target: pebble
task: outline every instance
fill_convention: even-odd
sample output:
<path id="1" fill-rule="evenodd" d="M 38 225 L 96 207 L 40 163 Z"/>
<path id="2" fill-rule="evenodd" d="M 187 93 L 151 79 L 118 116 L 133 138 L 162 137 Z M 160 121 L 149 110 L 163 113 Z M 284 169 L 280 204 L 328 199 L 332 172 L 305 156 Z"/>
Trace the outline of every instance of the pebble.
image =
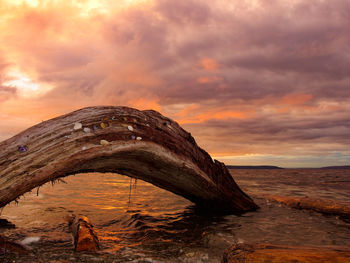
<path id="1" fill-rule="evenodd" d="M 94 131 L 97 131 L 98 130 L 98 126 L 96 125 L 94 125 L 93 128 Z"/>
<path id="2" fill-rule="evenodd" d="M 27 152 L 27 150 L 28 150 L 26 146 L 18 146 L 18 151 L 21 152 Z"/>
<path id="3" fill-rule="evenodd" d="M 106 140 L 101 140 L 100 143 L 102 145 L 107 145 L 110 143 Z"/>
<path id="4" fill-rule="evenodd" d="M 86 133 L 90 133 L 91 131 L 91 129 L 87 127 L 86 127 L 82 130 Z"/>
<path id="5" fill-rule="evenodd" d="M 105 123 L 102 122 L 100 125 L 102 129 L 105 129 L 107 127 Z"/>
<path id="6" fill-rule="evenodd" d="M 78 122 L 76 123 L 75 123 L 73 128 L 74 130 L 78 130 L 82 128 L 82 124 Z"/>
<path id="7" fill-rule="evenodd" d="M 82 150 L 86 150 L 87 148 L 88 147 L 84 146 L 83 145 Z"/>
<path id="8" fill-rule="evenodd" d="M 131 135 L 131 139 L 134 140 L 136 139 L 136 136 L 135 135 Z"/>
<path id="9" fill-rule="evenodd" d="M 132 126 L 128 125 L 130 126 L 127 127 L 129 131 L 133 131 L 134 130 Z"/>
<path id="10" fill-rule="evenodd" d="M 142 137 L 137 137 L 136 140 L 140 141 L 141 139 L 142 141 Z"/>

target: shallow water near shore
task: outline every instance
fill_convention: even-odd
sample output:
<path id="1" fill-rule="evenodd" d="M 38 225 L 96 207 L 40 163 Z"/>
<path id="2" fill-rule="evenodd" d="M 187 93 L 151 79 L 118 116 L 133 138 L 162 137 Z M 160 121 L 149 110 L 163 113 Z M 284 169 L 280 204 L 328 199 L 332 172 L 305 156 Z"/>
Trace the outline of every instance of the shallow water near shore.
<path id="1" fill-rule="evenodd" d="M 285 245 L 350 246 L 350 225 L 334 216 L 324 216 L 318 213 L 287 208 L 279 204 L 267 201 L 259 196 L 265 194 L 320 197 L 342 201 L 350 201 L 350 170 L 295 169 L 275 170 L 245 170 L 230 170 L 233 176 L 240 187 L 255 199 L 261 209 L 241 215 L 216 215 L 199 212 L 193 204 L 185 199 L 142 181 L 134 181 L 127 177 L 114 174 L 81 174 L 64 178 L 67 184 L 61 183 L 53 185 L 47 184 L 39 188 L 38 197 L 36 189 L 21 198 L 18 205 L 10 204 L 2 212 L 2 217 L 17 225 L 17 229 L 0 229 L 0 233 L 14 240 L 21 240 L 27 237 L 40 237 L 40 241 L 29 244 L 34 253 L 28 256 L 0 255 L 0 261 L 7 262 L 87 262 L 220 262 L 224 250 L 235 242 L 284 244 Z M 92 221 L 98 234 L 102 249 L 96 254 L 73 252 L 72 239 L 64 216 L 71 214 L 85 215 Z"/>

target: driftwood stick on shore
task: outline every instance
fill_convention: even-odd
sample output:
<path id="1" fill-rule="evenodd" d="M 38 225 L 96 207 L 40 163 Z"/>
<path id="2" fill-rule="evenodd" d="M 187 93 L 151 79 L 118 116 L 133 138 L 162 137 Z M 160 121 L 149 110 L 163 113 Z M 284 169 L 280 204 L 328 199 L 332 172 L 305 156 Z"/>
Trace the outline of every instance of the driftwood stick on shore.
<path id="1" fill-rule="evenodd" d="M 93 226 L 87 217 L 83 216 L 77 217 L 73 215 L 68 217 L 67 218 L 68 224 L 73 237 L 74 249 L 77 252 L 85 251 L 94 252 L 98 251 L 100 247 L 98 237 L 94 229 L 93 230 Z"/>
<path id="2" fill-rule="evenodd" d="M 265 262 L 274 263 L 316 263 L 325 262 L 323 263 L 333 262 L 350 263 L 350 247 L 311 247 L 301 246 L 303 247 L 281 245 L 261 244 L 256 244 L 252 245 L 248 244 L 236 244 L 225 251 L 222 259 L 222 263 L 237 263 L 248 262 L 261 263 Z"/>
<path id="3" fill-rule="evenodd" d="M 324 214 L 330 215 L 334 215 L 338 216 L 346 222 L 350 222 L 350 202 L 344 202 L 336 200 L 332 200 L 319 198 L 304 197 L 286 196 L 266 195 L 265 198 L 269 200 L 278 202 L 283 204 L 289 207 L 297 209 L 303 209 L 315 211 Z"/>

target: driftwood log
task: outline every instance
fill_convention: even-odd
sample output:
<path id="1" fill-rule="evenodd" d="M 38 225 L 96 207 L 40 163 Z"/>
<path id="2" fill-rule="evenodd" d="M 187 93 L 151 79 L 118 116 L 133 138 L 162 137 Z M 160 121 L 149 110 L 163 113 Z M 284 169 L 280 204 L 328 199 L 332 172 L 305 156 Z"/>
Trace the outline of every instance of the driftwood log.
<path id="1" fill-rule="evenodd" d="M 85 251 L 94 252 L 98 251 L 100 247 L 98 237 L 90 221 L 87 217 L 83 216 L 81 216 L 77 217 L 73 215 L 67 218 L 67 219 L 71 233 L 73 238 L 74 250 L 78 252 Z"/>
<path id="2" fill-rule="evenodd" d="M 289 207 L 297 209 L 302 209 L 315 211 L 323 214 L 339 216 L 343 221 L 350 222 L 350 202 L 343 202 L 339 201 L 320 198 L 302 197 L 288 196 L 284 196 L 266 195 L 265 198 L 269 200 L 278 202 L 283 204 Z"/>
<path id="3" fill-rule="evenodd" d="M 305 246 L 301 247 L 280 245 L 260 244 L 251 245 L 247 244 L 237 244 L 226 250 L 223 256 L 222 263 L 261 263 L 265 262 L 274 263 L 318 263 L 325 262 L 323 263 L 335 262 L 350 263 L 350 249 L 347 247 L 307 247 Z"/>
<path id="4" fill-rule="evenodd" d="M 258 208 L 251 198 L 238 187 L 224 164 L 211 158 L 208 153 L 198 147 L 193 137 L 175 122 L 152 110 L 142 111 L 125 107 L 99 106 L 86 108 L 43 122 L 32 127 L 7 140 L 0 143 L 0 207 L 4 206 L 30 190 L 43 184 L 72 174 L 90 172 L 112 172 L 143 180 L 182 196 L 203 207 L 231 212 L 243 212 Z"/>

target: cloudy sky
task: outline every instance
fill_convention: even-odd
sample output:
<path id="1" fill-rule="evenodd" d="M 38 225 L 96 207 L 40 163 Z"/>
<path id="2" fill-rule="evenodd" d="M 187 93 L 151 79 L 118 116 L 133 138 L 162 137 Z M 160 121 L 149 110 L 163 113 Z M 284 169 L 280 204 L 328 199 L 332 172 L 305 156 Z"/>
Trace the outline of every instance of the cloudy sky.
<path id="1" fill-rule="evenodd" d="M 0 140 L 4 140 L 39 122 L 86 106 L 97 105 L 124 105 L 142 109 L 155 109 L 178 122 L 195 137 L 199 145 L 212 155 L 228 164 L 269 164 L 287 167 L 310 167 L 350 164 L 350 0 L 107 0 L 0 0 Z"/>

